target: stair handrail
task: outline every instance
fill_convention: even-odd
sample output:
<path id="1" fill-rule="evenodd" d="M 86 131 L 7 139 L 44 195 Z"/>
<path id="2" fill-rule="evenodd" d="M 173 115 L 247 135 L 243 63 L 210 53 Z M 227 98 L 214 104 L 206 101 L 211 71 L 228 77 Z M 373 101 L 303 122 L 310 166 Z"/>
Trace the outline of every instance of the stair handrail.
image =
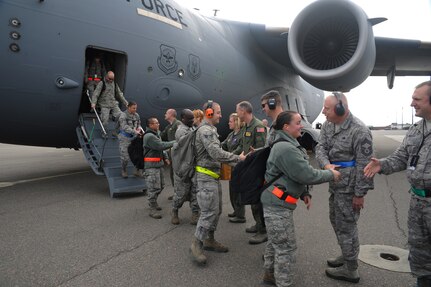
<path id="1" fill-rule="evenodd" d="M 99 171 L 102 171 L 103 169 L 104 162 L 103 157 L 107 140 L 107 133 L 103 125 L 95 107 L 91 109 L 94 111 L 94 112 L 102 129 L 102 132 L 104 136 L 104 140 L 102 150 L 102 152 L 98 154 L 100 154 L 100 158 L 98 163 L 98 167 Z M 88 98 L 91 106 L 91 104 L 92 102 L 89 94 L 89 90 L 87 88 L 86 93 Z"/>
<path id="2" fill-rule="evenodd" d="M 106 130 L 105 129 L 97 112 L 95 107 L 91 109 L 94 111 L 94 112 L 102 129 L 103 135 L 106 136 L 107 134 Z M 92 103 L 89 93 L 89 91 L 87 88 L 86 93 L 89 100 L 90 104 Z"/>

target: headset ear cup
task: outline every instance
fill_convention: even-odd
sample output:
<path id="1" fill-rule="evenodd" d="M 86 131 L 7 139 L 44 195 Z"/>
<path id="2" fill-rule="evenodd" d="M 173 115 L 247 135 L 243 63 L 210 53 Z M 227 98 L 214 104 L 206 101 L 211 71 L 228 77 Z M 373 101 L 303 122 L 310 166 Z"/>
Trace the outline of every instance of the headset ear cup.
<path id="1" fill-rule="evenodd" d="M 341 100 L 341 95 L 339 93 L 335 92 L 334 91 L 334 95 L 338 101 L 338 102 L 335 106 L 334 110 L 336 115 L 339 116 L 343 116 L 345 113 L 345 109 Z"/>
<path id="2" fill-rule="evenodd" d="M 213 102 L 212 100 L 208 100 L 206 109 L 205 110 L 205 114 L 206 118 L 212 118 L 214 114 L 214 111 L 212 107 Z"/>
<path id="3" fill-rule="evenodd" d="M 335 112 L 337 116 L 343 116 L 345 113 L 345 109 L 343 105 L 339 103 L 335 106 Z"/>
<path id="4" fill-rule="evenodd" d="M 276 100 L 273 98 L 269 98 L 267 102 L 268 106 L 268 107 L 270 110 L 274 110 L 276 107 Z"/>
<path id="5" fill-rule="evenodd" d="M 205 110 L 205 114 L 207 118 L 212 118 L 214 114 L 214 112 L 212 108 L 208 108 Z"/>

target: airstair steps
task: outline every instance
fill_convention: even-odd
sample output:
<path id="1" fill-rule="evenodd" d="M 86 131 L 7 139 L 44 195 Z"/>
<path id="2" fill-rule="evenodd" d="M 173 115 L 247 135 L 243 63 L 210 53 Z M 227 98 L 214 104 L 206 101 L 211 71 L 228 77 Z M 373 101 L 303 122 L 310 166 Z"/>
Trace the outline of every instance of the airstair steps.
<path id="1" fill-rule="evenodd" d="M 118 139 L 109 133 L 106 139 L 102 137 L 102 130 L 98 120 L 94 113 L 85 113 L 80 115 L 79 120 L 79 125 L 76 130 L 80 145 L 86 159 L 95 173 L 98 175 L 105 175 L 108 181 L 111 197 L 115 197 L 122 193 L 132 193 L 141 192 L 146 189 L 145 179 L 139 177 L 135 177 L 133 174 L 135 169 L 131 162 L 127 167 L 129 176 L 127 179 L 121 177 L 120 154 L 119 155 Z M 115 129 L 114 122 L 110 121 L 108 128 L 111 131 Z"/>

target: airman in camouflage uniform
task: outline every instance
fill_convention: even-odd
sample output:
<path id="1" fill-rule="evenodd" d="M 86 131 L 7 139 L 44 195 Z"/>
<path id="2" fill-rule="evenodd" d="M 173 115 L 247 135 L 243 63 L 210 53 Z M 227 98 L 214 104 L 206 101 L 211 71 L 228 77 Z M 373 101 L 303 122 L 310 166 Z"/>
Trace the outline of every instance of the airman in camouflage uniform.
<path id="1" fill-rule="evenodd" d="M 95 109 L 97 105 L 101 110 L 101 118 L 102 124 L 107 131 L 109 116 L 111 109 L 113 114 L 116 120 L 121 114 L 118 101 L 119 101 L 125 106 L 129 105 L 124 97 L 118 85 L 114 82 L 115 76 L 112 71 L 109 71 L 106 76 L 104 81 L 100 81 L 97 86 L 93 94 L 92 99 L 91 108 Z"/>
<path id="2" fill-rule="evenodd" d="M 297 247 L 296 243 L 293 214 L 298 198 L 303 199 L 308 209 L 311 203 L 311 197 L 305 184 L 314 184 L 326 182 L 339 177 L 340 173 L 334 170 L 321 170 L 315 169 L 309 164 L 307 152 L 301 147 L 296 138 L 301 135 L 301 116 L 296 112 L 288 111 L 280 113 L 274 126 L 274 138 L 277 142 L 272 148 L 266 164 L 265 180 L 269 182 L 279 175 L 282 175 L 262 193 L 261 198 L 269 237 L 264 256 L 265 261 L 264 265 L 265 273 L 263 279 L 264 283 L 271 283 L 278 286 L 292 286 L 293 282 L 295 256 Z"/>
<path id="3" fill-rule="evenodd" d="M 91 63 L 87 63 L 86 66 L 85 80 L 87 88 L 89 91 L 90 98 L 92 96 L 95 89 L 98 83 L 105 77 L 106 73 L 106 71 L 100 56 L 95 56 L 92 62 Z"/>
<path id="4" fill-rule="evenodd" d="M 164 142 L 160 139 L 159 124 L 158 120 L 153 117 L 147 119 L 147 129 L 143 139 L 144 151 L 144 159 L 145 169 L 144 176 L 146 181 L 148 198 L 150 209 L 150 217 L 158 219 L 162 217 L 158 210 L 161 210 L 157 202 L 158 195 L 160 194 L 164 187 L 164 180 L 162 168 L 165 162 L 169 162 L 167 153 L 164 151 L 172 147 L 175 142 L 176 141 Z"/>
<path id="5" fill-rule="evenodd" d="M 161 133 L 161 139 L 164 141 L 174 141 L 175 139 L 175 134 L 177 129 L 181 123 L 176 117 L 177 117 L 177 112 L 173 109 L 168 109 L 165 114 L 165 120 L 169 122 L 169 123 L 164 129 Z M 174 177 L 173 168 L 170 164 L 169 168 L 171 183 L 173 187 L 175 182 Z M 173 199 L 173 195 L 172 195 L 168 197 L 169 201 Z M 170 151 L 169 149 L 169 156 L 171 157 Z"/>
<path id="6" fill-rule="evenodd" d="M 326 269 L 327 276 L 337 280 L 343 280 L 356 283 L 360 280 L 358 269 L 359 242 L 357 224 L 360 215 L 360 211 L 364 205 L 364 197 L 369 189 L 373 189 L 373 180 L 365 177 L 363 170 L 373 154 L 371 132 L 362 122 L 350 113 L 345 95 L 341 93 L 335 93 L 325 99 L 323 113 L 328 120 L 323 124 L 320 134 L 319 142 L 316 148 L 316 159 L 322 168 L 329 169 L 339 166 L 342 177 L 340 182 L 330 182 L 329 187 L 330 196 L 329 201 L 329 216 L 343 255 L 327 260 L 330 267 Z"/>
<path id="7" fill-rule="evenodd" d="M 408 240 L 410 247 L 409 260 L 412 273 L 417 279 L 417 287 L 431 286 L 431 80 L 418 85 L 413 93 L 411 106 L 415 108 L 417 117 L 421 117 L 422 120 L 411 126 L 402 143 L 394 153 L 387 157 L 379 160 L 375 158 L 365 167 L 365 175 L 371 177 L 378 172 L 385 174 L 389 174 L 407 169 L 406 174 L 411 187 L 410 191 L 411 195 L 410 206 L 408 220 Z"/>
<path id="8" fill-rule="evenodd" d="M 174 171 L 174 190 L 173 205 L 171 223 L 176 225 L 180 223 L 178 215 L 178 211 L 182 206 L 188 198 L 190 202 L 190 207 L 192 211 L 192 218 L 189 224 L 196 225 L 199 217 L 199 206 L 197 201 L 196 192 L 196 183 L 194 178 L 189 178 L 181 179 Z M 193 126 L 194 116 L 192 110 L 186 109 L 181 112 L 181 119 L 182 123 L 178 127 L 175 134 L 175 139 L 177 142 L 184 136 L 188 134 L 194 130 Z"/>
<path id="9" fill-rule="evenodd" d="M 242 138 L 242 151 L 246 154 L 255 149 L 264 147 L 266 142 L 266 135 L 267 131 L 262 122 L 253 116 L 253 107 L 249 102 L 243 101 L 236 105 L 236 111 L 239 117 L 245 124 L 241 130 Z M 246 229 L 246 232 L 252 233 L 256 233 L 249 241 L 250 244 L 259 244 L 267 241 L 267 236 L 263 212 L 263 208 L 261 203 L 251 205 L 252 214 L 256 222 L 255 226 Z"/>
<path id="10" fill-rule="evenodd" d="M 137 103 L 132 101 L 128 103 L 128 107 L 126 111 L 121 114 L 118 121 L 120 130 L 118 135 L 120 155 L 121 160 L 122 174 L 123 179 L 128 177 L 127 170 L 127 166 L 130 159 L 129 157 L 128 148 L 133 138 L 139 135 L 142 135 L 142 130 L 140 118 L 137 112 Z M 141 176 L 141 171 L 137 169 L 134 176 Z"/>
<path id="11" fill-rule="evenodd" d="M 222 192 L 219 180 L 221 167 L 220 162 L 230 163 L 234 163 L 245 158 L 243 154 L 237 155 L 224 151 L 221 147 L 216 128 L 214 125 L 219 123 L 221 116 L 221 109 L 219 104 L 209 101 L 204 107 L 206 116 L 196 132 L 196 176 L 198 193 L 197 198 L 201 211 L 199 219 L 190 249 L 191 254 L 194 260 L 199 264 L 206 264 L 206 258 L 202 251 L 202 248 L 206 250 L 220 252 L 228 252 L 228 248 L 216 241 L 214 237 L 214 233 L 217 227 L 219 217 L 222 211 Z"/>

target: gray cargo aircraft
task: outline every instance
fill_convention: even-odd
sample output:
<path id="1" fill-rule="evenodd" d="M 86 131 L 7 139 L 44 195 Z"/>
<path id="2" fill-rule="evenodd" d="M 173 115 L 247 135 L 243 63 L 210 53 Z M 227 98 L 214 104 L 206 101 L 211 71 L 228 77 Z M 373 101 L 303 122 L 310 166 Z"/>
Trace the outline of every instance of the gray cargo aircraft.
<path id="1" fill-rule="evenodd" d="M 85 86 L 86 63 L 101 55 L 105 65 L 116 73 L 116 81 L 124 92 L 127 99 L 137 101 L 142 119 L 154 115 L 161 119 L 167 108 L 198 108 L 209 99 L 220 103 L 225 116 L 233 111 L 240 100 L 249 100 L 256 107 L 260 107 L 260 96 L 270 90 L 278 90 L 283 98 L 285 108 L 302 113 L 305 126 L 301 144 L 311 148 L 318 134 L 310 125 L 319 114 L 323 101 L 323 91 L 348 91 L 363 82 L 370 75 L 388 76 L 388 87 L 392 87 L 396 75 L 431 75 L 431 44 L 418 41 L 373 37 L 372 26 L 386 19 L 369 19 L 361 8 L 349 1 L 321 0 L 313 3 L 300 12 L 290 28 L 277 28 L 267 29 L 265 25 L 237 22 L 202 16 L 198 12 L 189 10 L 170 0 L 0 0 L 0 16 L 2 28 L 0 62 L 2 66 L 0 77 L 1 111 L 0 142 L 16 144 L 55 147 L 81 148 L 88 143 L 79 139 L 81 131 L 88 141 L 89 130 L 83 128 L 83 115 L 91 113 Z M 227 116 L 219 126 L 222 136 L 227 134 Z"/>
<path id="2" fill-rule="evenodd" d="M 3 51 L 0 55 L 1 71 L 1 114 L 0 141 L 6 143 L 59 147 L 79 147 L 75 132 L 79 114 L 90 111 L 90 106 L 84 92 L 84 79 L 85 65 L 95 54 L 101 54 L 116 73 L 116 81 L 124 91 L 127 98 L 138 102 L 141 116 L 155 115 L 161 118 L 167 108 L 198 108 L 208 99 L 220 102 L 226 114 L 234 109 L 234 105 L 241 100 L 248 100 L 260 107 L 259 97 L 268 90 L 276 89 L 283 95 L 286 108 L 299 111 L 310 124 L 321 111 L 323 95 L 321 89 L 331 91 L 346 91 L 358 85 L 370 75 L 387 75 L 391 85 L 394 75 L 429 75 L 431 71 L 431 47 L 418 41 L 377 38 L 372 35 L 372 25 L 383 19 L 369 19 L 359 6 L 347 1 L 317 1 L 303 10 L 298 16 L 290 29 L 266 29 L 264 25 L 235 22 L 202 16 L 169 0 L 106 0 L 94 1 L 74 0 L 0 0 L 0 15 L 4 32 L 0 42 Z"/>

